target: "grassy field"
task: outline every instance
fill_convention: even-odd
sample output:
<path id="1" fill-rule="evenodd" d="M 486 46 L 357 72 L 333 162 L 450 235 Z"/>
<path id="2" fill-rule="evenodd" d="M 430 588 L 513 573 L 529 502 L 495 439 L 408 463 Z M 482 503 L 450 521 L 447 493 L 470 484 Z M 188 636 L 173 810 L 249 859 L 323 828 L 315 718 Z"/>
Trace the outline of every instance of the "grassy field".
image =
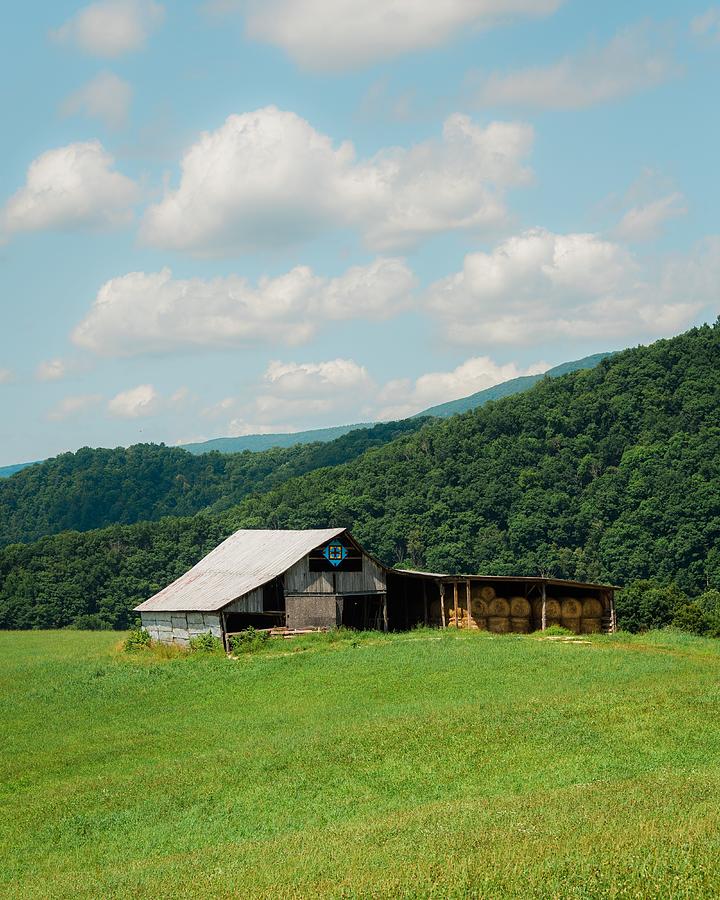
<path id="1" fill-rule="evenodd" d="M 66 632 L 0 633 L 0 894 L 3 898 L 214 897 L 445 897 L 699 898 L 720 896 L 720 643 L 669 633 L 594 638 L 585 643 L 459 632 L 307 639 L 234 660 L 210 656 L 160 660 L 148 654 L 120 654 L 117 634 Z"/>

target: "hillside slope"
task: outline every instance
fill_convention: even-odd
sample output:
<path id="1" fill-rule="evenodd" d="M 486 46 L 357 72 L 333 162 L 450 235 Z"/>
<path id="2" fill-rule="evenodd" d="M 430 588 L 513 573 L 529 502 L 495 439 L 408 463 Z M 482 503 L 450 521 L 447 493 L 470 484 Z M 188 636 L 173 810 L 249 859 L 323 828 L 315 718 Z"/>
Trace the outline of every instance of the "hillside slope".
<path id="1" fill-rule="evenodd" d="M 333 441 L 257 452 L 224 455 L 217 452 L 195 456 L 182 449 L 149 444 L 135 445 L 129 448 L 103 449 L 84 448 L 74 453 L 67 453 L 33 466 L 0 483 L 0 547 L 11 543 L 30 541 L 67 530 L 85 531 L 111 524 L 128 524 L 139 521 L 153 521 L 167 515 L 186 516 L 204 510 L 220 511 L 254 492 L 269 489 L 287 479 L 319 468 L 353 459 L 367 450 L 422 427 L 423 421 L 408 420 L 356 429 Z"/>
<path id="2" fill-rule="evenodd" d="M 182 449 L 194 454 L 203 454 L 212 452 L 227 453 L 237 453 L 247 451 L 258 452 L 273 448 L 289 448 L 297 445 L 333 441 L 355 430 L 373 428 L 373 422 L 314 429 L 298 432 L 244 435 L 236 437 L 222 437 L 200 442 L 180 445 Z"/>
<path id="3" fill-rule="evenodd" d="M 33 545 L 8 547 L 0 555 L 0 628 L 63 625 L 89 613 L 113 625 L 127 622 L 130 608 L 178 575 L 223 536 L 238 527 L 305 527 L 348 526 L 368 549 L 389 564 L 403 563 L 438 571 L 472 571 L 490 574 L 544 574 L 623 583 L 650 576 L 675 580 L 689 594 L 720 585 L 720 327 L 717 323 L 656 344 L 619 353 L 593 369 L 542 381 L 528 391 L 420 429 L 343 464 L 290 479 L 266 493 L 249 497 L 219 517 L 199 516 L 48 538 Z"/>

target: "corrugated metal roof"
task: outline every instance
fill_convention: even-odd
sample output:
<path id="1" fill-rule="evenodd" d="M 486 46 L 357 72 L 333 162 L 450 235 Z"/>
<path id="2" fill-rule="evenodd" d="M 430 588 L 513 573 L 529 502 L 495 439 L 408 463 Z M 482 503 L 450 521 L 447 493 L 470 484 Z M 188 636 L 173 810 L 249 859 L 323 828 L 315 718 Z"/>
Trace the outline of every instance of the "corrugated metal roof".
<path id="1" fill-rule="evenodd" d="M 281 575 L 312 550 L 345 532 L 345 528 L 304 530 L 270 530 L 250 529 L 237 531 L 177 580 L 135 608 L 136 611 L 195 611 L 214 612 Z"/>
<path id="2" fill-rule="evenodd" d="M 451 583 L 455 581 L 476 580 L 501 583 L 516 582 L 524 582 L 542 584 L 553 586 L 562 586 L 595 589 L 605 589 L 622 590 L 620 586 L 602 583 L 583 582 L 543 576 L 504 576 L 473 574 L 452 574 L 435 573 L 418 570 L 411 570 L 389 569 L 394 574 L 404 575 L 425 578 L 431 578 Z"/>

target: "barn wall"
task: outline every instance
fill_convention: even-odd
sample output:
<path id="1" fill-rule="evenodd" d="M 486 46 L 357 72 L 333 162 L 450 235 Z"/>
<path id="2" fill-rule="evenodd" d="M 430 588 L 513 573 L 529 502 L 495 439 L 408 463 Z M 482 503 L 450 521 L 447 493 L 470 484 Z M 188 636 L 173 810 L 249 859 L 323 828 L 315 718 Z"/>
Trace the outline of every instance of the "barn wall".
<path id="1" fill-rule="evenodd" d="M 326 627 L 331 628 L 337 627 L 341 623 L 342 615 L 341 599 L 334 594 L 321 593 L 317 594 L 306 594 L 290 596 L 286 596 L 287 626 L 292 629 L 299 628 Z"/>
<path id="2" fill-rule="evenodd" d="M 217 637 L 222 637 L 221 624 L 219 615 L 215 613 L 191 612 L 141 612 L 141 619 L 143 628 L 148 631 L 152 639 L 169 643 L 187 644 L 190 639 L 198 635 L 210 632 Z"/>
<path id="3" fill-rule="evenodd" d="M 285 575 L 285 595 L 308 594 L 372 593 L 386 590 L 386 580 L 384 570 L 368 557 L 363 554 L 363 570 L 359 572 L 311 572 L 309 568 L 309 557 L 306 556 L 288 570 Z"/>
<path id="4" fill-rule="evenodd" d="M 232 613 L 263 613 L 263 587 L 260 587 L 235 601 L 224 609 L 225 612 Z"/>

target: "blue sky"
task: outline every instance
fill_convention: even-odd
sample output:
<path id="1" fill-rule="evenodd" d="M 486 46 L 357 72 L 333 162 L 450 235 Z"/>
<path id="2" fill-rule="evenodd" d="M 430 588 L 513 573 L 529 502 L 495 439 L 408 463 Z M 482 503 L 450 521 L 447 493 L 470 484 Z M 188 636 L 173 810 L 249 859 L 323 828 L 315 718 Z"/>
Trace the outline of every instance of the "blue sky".
<path id="1" fill-rule="evenodd" d="M 668 336 L 717 316 L 720 277 L 718 77 L 720 73 L 720 6 L 682 2 L 582 3 L 577 0 L 364 0 L 218 0 L 162 4 L 153 0 L 105 0 L 87 5 L 55 1 L 18 6 L 1 35 L 5 134 L 0 181 L 0 409 L 0 466 L 83 446 L 112 446 L 149 440 L 173 443 L 223 435 L 288 430 L 400 416 L 566 360 Z"/>

